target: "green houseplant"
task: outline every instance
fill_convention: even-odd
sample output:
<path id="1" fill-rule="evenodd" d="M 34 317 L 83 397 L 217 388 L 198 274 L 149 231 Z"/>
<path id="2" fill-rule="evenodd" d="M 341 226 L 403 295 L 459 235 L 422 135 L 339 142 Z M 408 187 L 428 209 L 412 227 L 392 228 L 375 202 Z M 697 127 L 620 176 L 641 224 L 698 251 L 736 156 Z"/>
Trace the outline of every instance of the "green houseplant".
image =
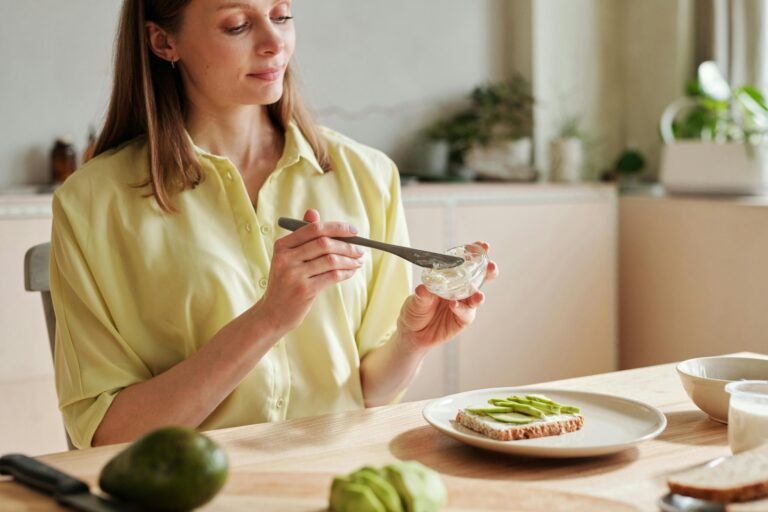
<path id="1" fill-rule="evenodd" d="M 530 161 L 530 138 L 532 130 L 533 98 L 528 80 L 516 73 L 510 81 L 493 82 L 475 87 L 469 95 L 467 106 L 449 118 L 436 122 L 427 131 L 427 136 L 433 140 L 446 140 L 450 146 L 450 161 L 452 165 L 457 166 L 477 164 L 478 154 L 484 151 L 488 153 L 486 161 L 481 163 L 501 168 L 500 160 L 510 161 L 501 154 L 500 148 L 509 149 L 511 143 L 521 141 L 525 154 L 520 158 L 527 165 Z"/>
<path id="2" fill-rule="evenodd" d="M 725 79 L 714 62 L 706 61 L 699 66 L 696 80 L 688 84 L 685 96 L 670 104 L 662 115 L 659 127 L 664 144 L 662 152 L 660 175 L 661 181 L 668 190 L 680 193 L 757 194 L 768 193 L 768 106 L 762 93 L 751 85 L 732 87 Z"/>

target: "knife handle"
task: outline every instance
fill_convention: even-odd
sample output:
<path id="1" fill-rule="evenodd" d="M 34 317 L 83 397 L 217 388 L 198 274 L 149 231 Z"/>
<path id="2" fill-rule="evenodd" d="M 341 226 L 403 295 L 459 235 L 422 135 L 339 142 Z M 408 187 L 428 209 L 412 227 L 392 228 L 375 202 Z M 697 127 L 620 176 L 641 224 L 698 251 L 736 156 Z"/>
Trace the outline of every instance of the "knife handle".
<path id="1" fill-rule="evenodd" d="M 10 454 L 0 457 L 0 474 L 13 476 L 17 481 L 35 489 L 54 495 L 64 495 L 77 494 L 89 492 L 89 487 L 87 483 L 77 479 L 35 459 L 21 454 Z"/>

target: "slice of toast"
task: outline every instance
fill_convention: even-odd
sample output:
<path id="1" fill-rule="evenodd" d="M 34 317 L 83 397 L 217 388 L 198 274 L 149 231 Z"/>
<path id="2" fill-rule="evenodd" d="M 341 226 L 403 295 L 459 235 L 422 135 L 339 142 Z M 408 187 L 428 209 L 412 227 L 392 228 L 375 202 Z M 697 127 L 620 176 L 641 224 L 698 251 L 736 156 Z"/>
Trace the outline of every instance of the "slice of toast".
<path id="1" fill-rule="evenodd" d="M 503 441 L 530 439 L 563 434 L 581 429 L 584 423 L 583 416 L 576 414 L 569 414 L 549 415 L 526 424 L 513 424 L 497 421 L 487 416 L 482 416 L 470 413 L 465 410 L 460 410 L 456 417 L 456 422 L 465 427 L 496 440 Z"/>
<path id="2" fill-rule="evenodd" d="M 727 503 L 734 502 L 743 502 L 768 497 L 768 444 L 764 446 L 728 457 L 717 465 L 699 467 L 679 473 L 668 478 L 668 485 L 671 492 L 682 495 L 702 499 Z"/>
<path id="3" fill-rule="evenodd" d="M 748 502 L 736 503 L 727 504 L 725 508 L 726 512 L 768 512 L 768 499 L 761 500 Z"/>

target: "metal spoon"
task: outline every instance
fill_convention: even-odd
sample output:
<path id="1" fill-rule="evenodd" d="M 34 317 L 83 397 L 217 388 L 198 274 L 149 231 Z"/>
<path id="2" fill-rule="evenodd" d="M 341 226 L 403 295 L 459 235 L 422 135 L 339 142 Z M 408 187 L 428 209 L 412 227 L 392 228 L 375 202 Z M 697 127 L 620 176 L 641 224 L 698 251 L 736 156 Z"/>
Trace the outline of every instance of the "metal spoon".
<path id="1" fill-rule="evenodd" d="M 704 500 L 668 493 L 660 498 L 657 504 L 662 511 L 669 512 L 724 512 L 725 508 L 723 503 Z"/>
<path id="2" fill-rule="evenodd" d="M 336 239 L 345 242 L 376 249 L 391 253 L 419 266 L 434 269 L 443 269 L 452 268 L 463 264 L 465 260 L 459 257 L 390 244 L 372 240 L 356 236 L 350 237 L 336 237 Z M 283 217 L 279 217 L 278 222 L 279 226 L 291 231 L 295 231 L 305 225 L 310 223 L 301 220 Z"/>

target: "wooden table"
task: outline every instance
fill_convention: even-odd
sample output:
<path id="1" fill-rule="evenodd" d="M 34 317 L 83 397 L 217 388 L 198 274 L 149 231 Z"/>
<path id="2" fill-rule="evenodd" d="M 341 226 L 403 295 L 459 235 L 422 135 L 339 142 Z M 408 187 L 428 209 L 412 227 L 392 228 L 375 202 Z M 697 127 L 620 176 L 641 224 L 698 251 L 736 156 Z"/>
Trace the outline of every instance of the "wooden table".
<path id="1" fill-rule="evenodd" d="M 471 510 L 567 511 L 579 510 L 620 512 L 634 510 L 656 510 L 655 501 L 666 491 L 665 476 L 670 473 L 729 453 L 726 426 L 710 420 L 686 397 L 672 364 L 552 382 L 548 386 L 613 394 L 642 401 L 662 409 L 668 420 L 667 430 L 654 440 L 612 456 L 571 460 L 543 460 L 525 459 L 474 449 L 447 437 L 427 424 L 421 414 L 423 401 L 333 415 L 214 431 L 209 434 L 223 445 L 230 456 L 231 472 L 226 488 L 205 510 L 216 511 L 322 511 L 327 505 L 327 495 L 333 475 L 349 472 L 363 465 L 381 465 L 400 459 L 415 459 L 440 472 L 450 493 L 448 511 Z M 41 460 L 95 484 L 102 465 L 122 447 L 113 446 L 42 456 Z M 0 481 L 0 511 L 58 510 L 52 501 L 17 484 Z"/>

